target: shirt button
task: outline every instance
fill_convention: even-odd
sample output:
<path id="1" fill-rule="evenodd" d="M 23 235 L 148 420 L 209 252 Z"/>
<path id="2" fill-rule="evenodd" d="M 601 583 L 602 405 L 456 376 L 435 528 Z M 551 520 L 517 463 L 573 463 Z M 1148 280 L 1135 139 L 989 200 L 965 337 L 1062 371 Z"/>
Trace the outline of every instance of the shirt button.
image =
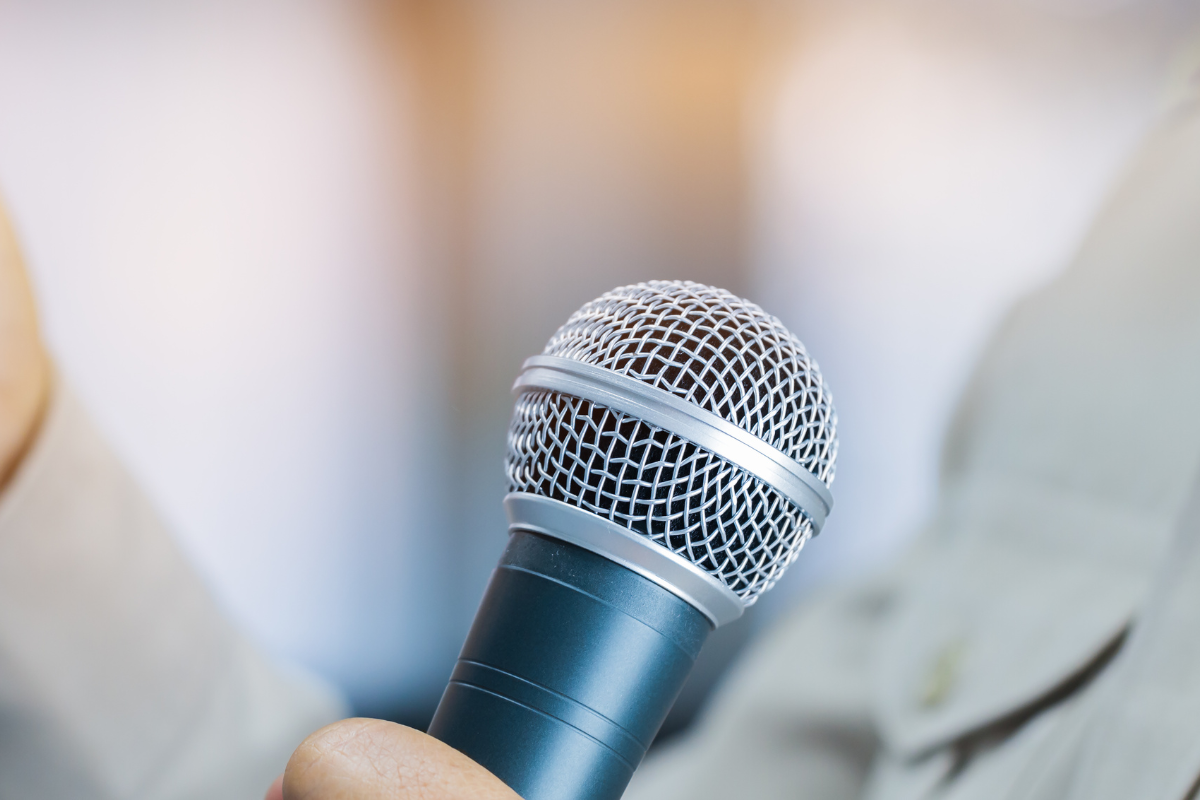
<path id="1" fill-rule="evenodd" d="M 964 640 L 953 640 L 944 646 L 934 660 L 920 688 L 918 699 L 921 706 L 927 709 L 936 708 L 943 704 L 958 682 L 966 647 Z"/>

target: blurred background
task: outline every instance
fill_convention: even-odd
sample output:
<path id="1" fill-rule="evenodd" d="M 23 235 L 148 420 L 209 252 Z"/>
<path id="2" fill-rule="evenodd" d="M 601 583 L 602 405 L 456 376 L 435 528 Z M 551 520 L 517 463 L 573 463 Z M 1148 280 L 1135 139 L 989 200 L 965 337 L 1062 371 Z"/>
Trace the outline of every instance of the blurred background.
<path id="1" fill-rule="evenodd" d="M 803 338 L 832 385 L 842 424 L 835 513 L 777 589 L 710 643 L 668 727 L 684 726 L 735 653 L 778 614 L 824 583 L 868 571 L 892 557 L 919 525 L 935 489 L 940 435 L 974 358 L 1012 300 L 1061 269 L 1141 134 L 1186 85 L 1197 60 L 1193 4 L 1155 0 L 262 0 L 95 3 L 0 0 L 0 185 L 23 240 L 60 370 L 173 525 L 180 543 L 231 615 L 274 656 L 312 670 L 342 687 L 360 712 L 423 725 L 436 702 L 505 536 L 502 460 L 515 371 L 579 305 L 619 283 L 681 277 L 722 286 L 756 301 Z"/>

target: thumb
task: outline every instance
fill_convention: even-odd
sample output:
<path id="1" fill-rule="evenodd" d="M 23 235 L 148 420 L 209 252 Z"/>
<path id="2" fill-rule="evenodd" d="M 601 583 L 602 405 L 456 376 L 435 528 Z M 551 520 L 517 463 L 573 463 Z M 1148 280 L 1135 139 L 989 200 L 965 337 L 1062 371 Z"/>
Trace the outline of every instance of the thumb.
<path id="1" fill-rule="evenodd" d="M 348 719 L 326 727 L 309 736 L 292 755 L 283 778 L 283 800 L 417 800 L 521 800 L 518 796 L 495 776 L 463 754 L 423 733 L 394 723 L 365 719 Z"/>

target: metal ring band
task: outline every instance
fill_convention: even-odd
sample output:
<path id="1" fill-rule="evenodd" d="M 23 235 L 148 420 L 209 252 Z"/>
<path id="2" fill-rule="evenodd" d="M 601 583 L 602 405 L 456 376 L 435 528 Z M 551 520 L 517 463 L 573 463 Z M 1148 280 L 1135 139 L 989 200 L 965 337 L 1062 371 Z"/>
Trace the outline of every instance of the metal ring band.
<path id="1" fill-rule="evenodd" d="M 545 355 L 527 358 L 512 390 L 516 394 L 528 391 L 547 390 L 578 397 L 627 414 L 669 431 L 710 451 L 748 472 L 778 491 L 804 511 L 811 520 L 814 534 L 819 532 L 834 502 L 826 485 L 797 462 L 769 444 L 717 415 L 666 391 L 613 371 L 565 358 Z"/>
<path id="2" fill-rule="evenodd" d="M 742 599 L 723 583 L 694 564 L 648 538 L 600 516 L 560 501 L 524 492 L 513 492 L 503 499 L 511 531 L 520 530 L 543 534 L 578 546 L 605 557 L 639 574 L 671 592 L 700 611 L 717 627 L 740 617 L 746 608 Z"/>

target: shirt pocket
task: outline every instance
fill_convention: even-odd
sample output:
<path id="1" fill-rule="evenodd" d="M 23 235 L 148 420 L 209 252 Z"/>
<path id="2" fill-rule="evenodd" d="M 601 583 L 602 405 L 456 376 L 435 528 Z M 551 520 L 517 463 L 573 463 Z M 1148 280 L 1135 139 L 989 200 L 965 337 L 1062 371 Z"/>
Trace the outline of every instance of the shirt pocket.
<path id="1" fill-rule="evenodd" d="M 1167 521 L 1082 496 L 993 480 L 959 488 L 934 525 L 930 555 L 903 592 L 898 608 L 883 633 L 876 663 L 874 711 L 885 748 L 893 758 L 913 759 L 1039 707 L 1067 689 L 1116 647 L 1145 596 L 1151 573 L 1172 527 Z M 938 530 L 956 531 L 937 542 Z"/>

